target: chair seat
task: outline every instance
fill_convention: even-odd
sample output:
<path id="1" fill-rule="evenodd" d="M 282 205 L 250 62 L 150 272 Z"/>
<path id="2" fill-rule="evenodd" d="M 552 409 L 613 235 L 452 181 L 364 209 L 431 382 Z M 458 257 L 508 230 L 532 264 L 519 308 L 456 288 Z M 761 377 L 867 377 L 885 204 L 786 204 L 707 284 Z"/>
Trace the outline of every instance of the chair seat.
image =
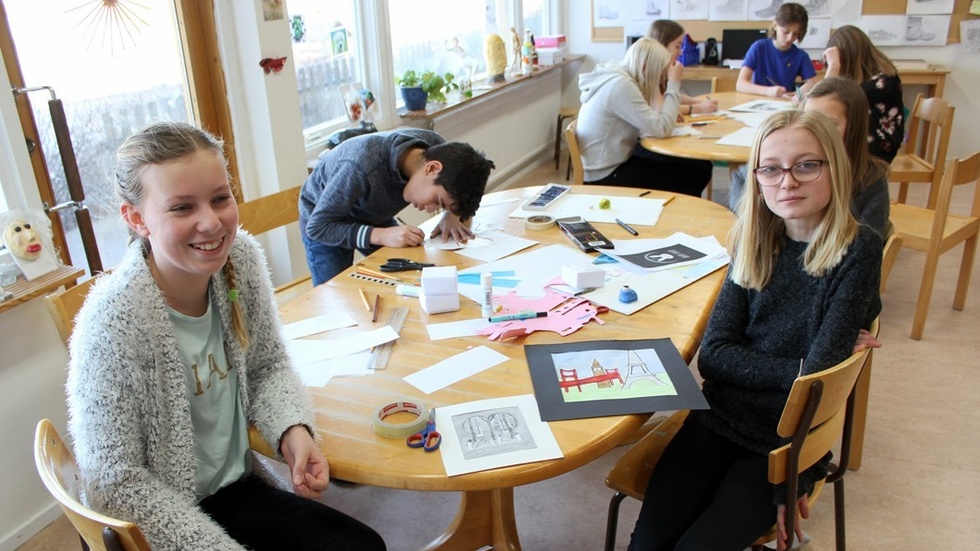
<path id="1" fill-rule="evenodd" d="M 935 212 L 934 210 L 902 204 L 892 204 L 890 217 L 894 222 L 898 234 L 902 237 L 904 246 L 921 251 L 928 250 Z M 947 218 L 940 251 L 944 252 L 962 241 L 972 233 L 976 233 L 975 229 L 980 222 L 974 217 L 966 217 L 950 214 Z"/>
<path id="2" fill-rule="evenodd" d="M 895 157 L 890 166 L 890 173 L 889 180 L 896 182 L 933 182 L 935 168 L 932 164 L 915 155 L 902 154 Z"/>

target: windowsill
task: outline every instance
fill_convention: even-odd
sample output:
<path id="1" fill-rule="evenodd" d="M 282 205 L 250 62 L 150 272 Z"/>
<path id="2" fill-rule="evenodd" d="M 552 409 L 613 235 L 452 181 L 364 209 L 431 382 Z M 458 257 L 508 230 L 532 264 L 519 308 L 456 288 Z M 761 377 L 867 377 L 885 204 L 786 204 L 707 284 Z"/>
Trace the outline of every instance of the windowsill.
<path id="1" fill-rule="evenodd" d="M 539 66 L 530 76 L 518 75 L 509 77 L 503 82 L 481 85 L 478 91 L 475 87 L 472 97 L 449 103 L 437 103 L 429 102 L 424 110 L 408 111 L 403 108 L 398 111 L 399 116 L 404 120 L 425 120 L 444 115 L 474 102 L 503 94 L 510 90 L 515 89 L 517 85 L 527 82 L 567 65 L 578 62 L 584 59 L 586 55 L 569 55 L 561 62 L 548 66 Z"/>
<path id="2" fill-rule="evenodd" d="M 55 270 L 31 281 L 21 279 L 10 285 L 5 286 L 4 290 L 13 293 L 13 298 L 0 302 L 0 313 L 4 312 L 28 301 L 51 292 L 64 285 L 76 280 L 84 275 L 85 270 L 71 266 L 61 266 Z"/>

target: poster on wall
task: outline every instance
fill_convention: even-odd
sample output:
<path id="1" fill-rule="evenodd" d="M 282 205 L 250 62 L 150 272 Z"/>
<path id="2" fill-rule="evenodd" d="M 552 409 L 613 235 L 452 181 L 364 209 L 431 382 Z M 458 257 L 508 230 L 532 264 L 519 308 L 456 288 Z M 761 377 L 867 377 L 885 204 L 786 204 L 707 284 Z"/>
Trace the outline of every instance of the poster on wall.
<path id="1" fill-rule="evenodd" d="M 904 44 L 905 26 L 905 16 L 897 15 L 871 15 L 869 16 L 862 16 L 858 21 L 857 26 L 862 29 L 876 46 L 896 46 Z"/>
<path id="2" fill-rule="evenodd" d="M 946 44 L 950 20 L 950 15 L 910 15 L 906 17 L 904 37 L 904 44 L 911 46 L 942 46 Z"/>
<path id="3" fill-rule="evenodd" d="M 960 21 L 960 30 L 961 42 L 967 51 L 973 53 L 980 53 L 980 19 Z"/>
<path id="4" fill-rule="evenodd" d="M 808 26 L 807 33 L 800 45 L 803 49 L 822 49 L 826 48 L 831 32 L 832 19 L 810 19 Z"/>
<path id="5" fill-rule="evenodd" d="M 953 13 L 954 5 L 954 0 L 908 0 L 906 7 L 906 13 L 910 15 L 948 15 Z"/>
<path id="6" fill-rule="evenodd" d="M 748 19 L 748 0 L 710 0 L 709 5 L 709 20 L 716 21 L 742 21 Z"/>

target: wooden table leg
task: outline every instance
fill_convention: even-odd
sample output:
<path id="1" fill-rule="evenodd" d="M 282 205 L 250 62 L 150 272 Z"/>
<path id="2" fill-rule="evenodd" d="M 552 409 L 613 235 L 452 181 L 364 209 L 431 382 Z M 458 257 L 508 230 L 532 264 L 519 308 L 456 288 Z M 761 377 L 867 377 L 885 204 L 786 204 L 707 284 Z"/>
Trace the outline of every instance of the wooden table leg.
<path id="1" fill-rule="evenodd" d="M 521 551 L 515 517 L 513 495 L 513 487 L 483 491 L 463 492 L 460 505 L 456 516 L 444 534 L 425 546 L 423 551 L 448 551 L 464 549 L 468 550 L 479 549 L 490 546 L 496 551 Z"/>

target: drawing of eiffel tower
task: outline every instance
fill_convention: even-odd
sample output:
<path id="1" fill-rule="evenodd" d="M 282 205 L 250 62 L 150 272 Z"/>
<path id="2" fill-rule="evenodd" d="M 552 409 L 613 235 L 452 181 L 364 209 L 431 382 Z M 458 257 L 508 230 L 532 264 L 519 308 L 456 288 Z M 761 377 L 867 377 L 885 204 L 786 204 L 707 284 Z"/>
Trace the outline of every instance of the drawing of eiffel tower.
<path id="1" fill-rule="evenodd" d="M 664 384 L 658 379 L 656 375 L 650 372 L 645 364 L 633 350 L 627 350 L 627 365 L 626 369 L 627 373 L 622 388 L 627 389 L 635 382 L 641 380 L 648 380 L 661 387 Z"/>

